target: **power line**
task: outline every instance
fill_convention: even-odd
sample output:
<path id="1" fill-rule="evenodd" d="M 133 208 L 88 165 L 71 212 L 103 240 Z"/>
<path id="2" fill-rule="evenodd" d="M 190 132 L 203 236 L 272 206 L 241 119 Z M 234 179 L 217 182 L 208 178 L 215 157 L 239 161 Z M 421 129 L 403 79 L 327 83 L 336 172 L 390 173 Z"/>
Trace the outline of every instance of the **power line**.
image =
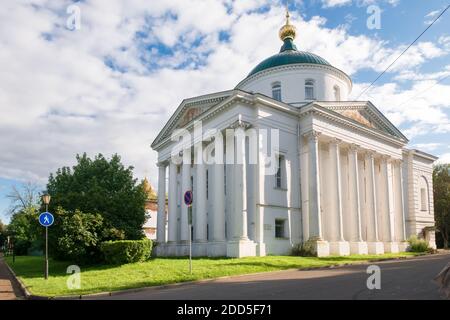
<path id="1" fill-rule="evenodd" d="M 362 91 L 356 99 L 357 100 L 367 91 L 372 87 L 375 82 L 379 80 L 393 65 L 399 60 L 401 56 L 415 44 L 430 27 L 450 8 L 450 5 L 448 5 L 432 23 L 414 40 L 397 58 L 379 75 L 369 86 Z"/>
<path id="2" fill-rule="evenodd" d="M 431 86 L 415 95 L 397 106 L 397 107 L 401 107 L 402 106 L 413 99 L 417 97 L 422 95 L 425 92 L 430 90 L 440 83 L 447 79 L 449 76 L 450 78 L 450 74 L 449 74 L 445 76 Z"/>

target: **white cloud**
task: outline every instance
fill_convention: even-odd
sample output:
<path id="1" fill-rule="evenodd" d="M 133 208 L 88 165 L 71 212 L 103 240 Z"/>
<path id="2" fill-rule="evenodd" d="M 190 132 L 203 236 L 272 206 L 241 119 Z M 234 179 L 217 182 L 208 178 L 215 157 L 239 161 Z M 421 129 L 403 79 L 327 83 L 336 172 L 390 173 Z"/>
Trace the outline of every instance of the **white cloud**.
<path id="1" fill-rule="evenodd" d="M 156 153 L 150 149 L 150 144 L 183 98 L 233 88 L 261 60 L 277 52 L 281 44 L 276 33 L 284 21 L 284 7 L 275 5 L 268 10 L 256 10 L 272 2 L 268 1 L 194 0 L 189 2 L 181 0 L 147 2 L 139 0 L 88 0 L 78 3 L 81 9 L 81 30 L 71 32 L 65 28 L 67 15 L 64 10 L 72 1 L 29 0 L 20 2 L 10 1 L 3 3 L 0 13 L 0 106 L 1 113 L 0 124 L 0 177 L 15 179 L 34 180 L 45 183 L 49 173 L 64 165 L 72 165 L 76 153 L 88 152 L 92 156 L 99 152 L 109 155 L 118 152 L 126 164 L 135 165 L 139 178 L 147 173 L 152 183 L 157 184 Z M 363 69 L 381 70 L 402 48 L 391 48 L 389 43 L 362 35 L 350 35 L 344 27 L 333 29 L 327 28 L 325 18 L 317 16 L 306 21 L 293 12 L 293 21 L 300 31 L 297 41 L 299 49 L 315 52 L 351 75 Z M 397 125 L 421 119 L 420 126 L 433 126 L 442 131 L 449 130 L 444 108 L 448 108 L 449 95 L 448 86 L 442 85 L 435 88 L 441 95 L 431 94 L 400 108 L 392 108 L 424 87 L 419 83 L 405 91 L 390 83 L 370 91 L 377 103 Z M 411 49 L 412 53 L 401 65 L 403 70 L 411 70 L 428 60 L 446 54 L 445 38 L 440 45 L 423 42 Z M 219 36 L 225 31 L 228 41 L 219 41 Z M 355 91 L 359 92 L 362 85 L 355 84 Z M 116 66 L 110 69 L 105 61 Z"/>
<path id="2" fill-rule="evenodd" d="M 437 159 L 437 163 L 444 164 L 450 164 L 450 153 L 445 153 L 441 155 L 440 154 L 438 161 Z"/>
<path id="3" fill-rule="evenodd" d="M 380 4 L 384 2 L 392 6 L 396 6 L 401 1 L 399 0 L 322 0 L 322 3 L 324 8 L 328 8 L 339 7 L 353 4 L 359 7 L 368 6 L 374 4 Z"/>

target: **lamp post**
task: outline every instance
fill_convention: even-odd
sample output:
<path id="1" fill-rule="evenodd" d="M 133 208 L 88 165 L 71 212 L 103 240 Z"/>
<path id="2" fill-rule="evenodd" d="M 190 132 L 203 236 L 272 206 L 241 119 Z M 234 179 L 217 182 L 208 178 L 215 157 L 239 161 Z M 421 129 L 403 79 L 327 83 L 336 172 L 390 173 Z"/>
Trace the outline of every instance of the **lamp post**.
<path id="1" fill-rule="evenodd" d="M 48 279 L 48 228 L 46 225 L 45 230 L 45 271 L 44 275 L 46 280 Z M 47 192 L 43 195 L 42 196 L 42 200 L 45 205 L 46 209 L 46 212 L 48 212 L 48 206 L 50 202 L 51 198 L 51 197 Z"/>

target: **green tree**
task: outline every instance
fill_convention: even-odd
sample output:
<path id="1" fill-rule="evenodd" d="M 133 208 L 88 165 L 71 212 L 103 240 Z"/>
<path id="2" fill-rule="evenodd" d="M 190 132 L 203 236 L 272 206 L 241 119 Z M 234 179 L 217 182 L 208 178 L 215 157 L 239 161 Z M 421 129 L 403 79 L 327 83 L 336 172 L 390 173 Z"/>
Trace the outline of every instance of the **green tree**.
<path id="1" fill-rule="evenodd" d="M 13 241 L 15 253 L 19 255 L 26 255 L 31 251 L 38 252 L 42 251 L 43 240 L 42 233 L 42 229 L 38 222 L 39 197 L 38 188 L 36 184 L 28 182 L 18 186 L 12 186 L 7 196 L 10 201 L 8 212 L 12 217 L 7 229 L 7 233 Z"/>
<path id="2" fill-rule="evenodd" d="M 2 222 L 0 219 L 0 250 L 1 252 L 1 248 L 2 249 L 7 236 L 6 233 L 6 227 Z"/>
<path id="3" fill-rule="evenodd" d="M 123 235 L 115 229 L 105 228 L 104 220 L 100 214 L 84 213 L 78 210 L 71 212 L 65 210 L 60 207 L 54 212 L 55 222 L 49 233 L 50 251 L 52 256 L 61 260 L 69 260 L 78 263 L 91 263 L 101 261 L 100 244 L 103 241 L 113 239 L 122 239 Z"/>
<path id="4" fill-rule="evenodd" d="M 133 167 L 125 168 L 117 154 L 108 161 L 101 153 L 92 160 L 85 154 L 76 156 L 77 164 L 71 168 L 65 167 L 58 169 L 56 173 L 50 175 L 47 189 L 51 197 L 50 210 L 59 207 L 71 212 L 78 210 L 82 212 L 99 213 L 107 226 L 124 231 L 126 239 L 139 239 L 143 237 L 142 226 L 145 221 L 145 205 L 146 195 L 142 183 L 137 185 L 137 179 L 133 178 Z"/>
<path id="5" fill-rule="evenodd" d="M 29 208 L 15 213 L 11 216 L 11 220 L 8 226 L 7 231 L 8 235 L 12 237 L 15 253 L 18 255 L 26 255 L 29 253 L 30 249 L 34 251 L 41 251 L 43 243 L 42 230 L 38 222 L 38 212 L 33 208 Z"/>
<path id="6" fill-rule="evenodd" d="M 444 248 L 449 248 L 450 230 L 450 164 L 441 164 L 434 167 L 433 174 L 434 198 L 434 207 L 436 223 L 436 228 L 443 240 Z"/>

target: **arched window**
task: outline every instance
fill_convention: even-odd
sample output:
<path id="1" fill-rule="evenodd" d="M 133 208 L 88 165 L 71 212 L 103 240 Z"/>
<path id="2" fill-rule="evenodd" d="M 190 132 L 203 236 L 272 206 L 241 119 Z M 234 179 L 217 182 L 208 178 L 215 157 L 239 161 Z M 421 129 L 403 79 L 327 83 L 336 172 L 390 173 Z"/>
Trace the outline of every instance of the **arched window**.
<path id="1" fill-rule="evenodd" d="M 340 90 L 339 86 L 335 85 L 337 86 L 334 86 L 334 95 L 335 101 L 341 101 L 341 97 Z"/>
<path id="2" fill-rule="evenodd" d="M 314 89 L 315 84 L 314 80 L 309 79 L 305 81 L 305 100 L 314 100 L 315 98 L 315 87 Z"/>
<path id="3" fill-rule="evenodd" d="M 281 84 L 280 82 L 276 82 L 272 84 L 272 98 L 278 101 L 281 101 Z"/>

